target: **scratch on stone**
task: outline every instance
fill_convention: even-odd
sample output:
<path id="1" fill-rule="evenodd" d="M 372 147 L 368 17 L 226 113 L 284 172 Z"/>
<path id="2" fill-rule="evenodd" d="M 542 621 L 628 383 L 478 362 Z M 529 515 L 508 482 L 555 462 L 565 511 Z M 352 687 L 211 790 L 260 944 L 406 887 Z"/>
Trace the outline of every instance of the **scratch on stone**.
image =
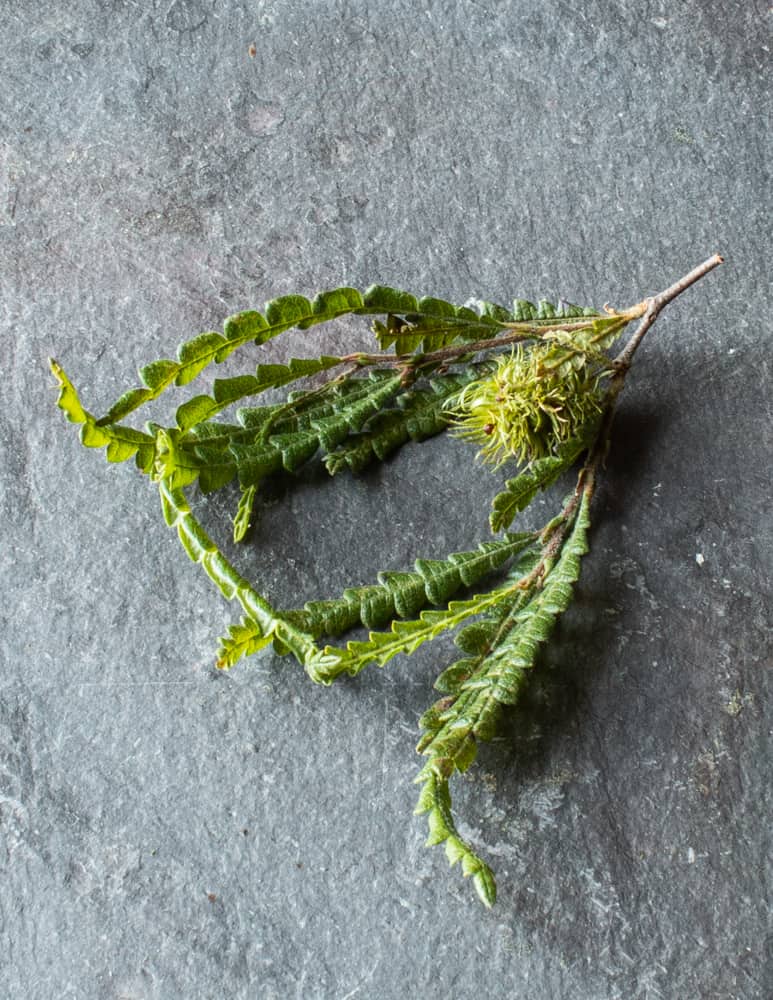
<path id="1" fill-rule="evenodd" d="M 343 1000 L 349 1000 L 356 995 L 365 984 L 371 980 L 379 964 L 380 960 L 377 960 L 370 971 L 360 982 L 356 987 L 340 999 Z"/>
<path id="2" fill-rule="evenodd" d="M 89 687 L 96 687 L 100 688 L 113 687 L 130 687 L 153 686 L 187 686 L 198 683 L 196 679 L 191 680 L 171 681 L 150 680 L 140 681 L 108 681 L 78 682 L 77 686 L 80 688 Z"/>

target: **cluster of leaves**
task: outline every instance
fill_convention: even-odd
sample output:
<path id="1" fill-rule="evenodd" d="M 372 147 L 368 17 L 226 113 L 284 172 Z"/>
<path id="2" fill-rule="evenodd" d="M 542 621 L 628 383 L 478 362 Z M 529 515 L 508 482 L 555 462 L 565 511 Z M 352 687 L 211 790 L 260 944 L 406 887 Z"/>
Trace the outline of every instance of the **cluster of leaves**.
<path id="1" fill-rule="evenodd" d="M 234 538 L 245 538 L 263 479 L 278 473 L 295 473 L 312 460 L 321 460 L 331 475 L 358 471 L 411 442 L 423 442 L 457 422 L 490 436 L 487 424 L 496 424 L 496 459 L 509 458 L 523 466 L 492 502 L 491 529 L 500 535 L 541 490 L 550 485 L 592 447 L 606 402 L 600 380 L 610 371 L 603 350 L 622 332 L 632 315 L 517 300 L 511 309 L 484 303 L 464 307 L 375 285 L 364 293 L 344 287 L 308 299 L 293 295 L 270 301 L 263 312 L 247 311 L 227 319 L 222 333 L 207 332 L 181 345 L 175 359 L 161 359 L 140 370 L 141 385 L 128 391 L 100 418 L 87 411 L 62 367 L 51 361 L 60 389 L 58 403 L 68 419 L 79 426 L 84 446 L 104 449 L 110 463 L 131 459 L 158 484 L 164 516 L 192 560 L 199 563 L 226 598 L 239 601 L 244 615 L 219 642 L 218 665 L 224 669 L 270 644 L 278 654 L 293 654 L 313 680 L 324 684 L 415 651 L 438 636 L 453 631 L 464 657 L 443 671 L 435 685 L 443 695 L 422 718 L 419 751 L 427 760 L 417 779 L 422 786 L 417 812 L 428 814 L 430 844 L 443 843 L 451 864 L 459 862 L 487 906 L 495 900 L 495 881 L 488 866 L 459 835 L 452 816 L 449 780 L 472 764 L 479 741 L 492 738 L 504 706 L 513 705 L 558 617 L 568 606 L 586 546 L 593 478 L 586 465 L 562 511 L 539 532 L 504 534 L 473 549 L 438 559 L 418 559 L 410 571 L 381 573 L 373 585 L 345 590 L 341 598 L 309 602 L 303 609 L 279 610 L 232 566 L 193 515 L 185 490 L 195 484 L 207 494 L 237 479 L 242 493 L 234 518 Z M 372 315 L 380 353 L 293 359 L 284 364 L 258 364 L 254 372 L 214 381 L 210 392 L 194 395 L 177 408 L 172 426 L 149 423 L 141 430 L 123 423 L 132 412 L 173 385 L 183 386 L 246 344 L 261 345 L 291 327 L 303 329 L 350 313 Z M 371 630 L 367 639 L 342 646 L 320 644 L 360 624 Z M 287 386 L 295 386 L 283 401 L 257 405 L 256 396 Z M 499 570 L 499 578 L 478 593 L 479 583 Z M 232 420 L 215 419 L 232 405 L 238 407 Z"/>

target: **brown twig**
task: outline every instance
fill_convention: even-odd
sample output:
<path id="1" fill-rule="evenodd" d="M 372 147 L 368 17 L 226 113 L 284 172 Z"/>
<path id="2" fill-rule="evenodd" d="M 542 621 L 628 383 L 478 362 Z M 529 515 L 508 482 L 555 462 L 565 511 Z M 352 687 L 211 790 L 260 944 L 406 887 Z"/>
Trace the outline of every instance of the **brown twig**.
<path id="1" fill-rule="evenodd" d="M 723 258 L 719 254 L 715 254 L 665 290 L 656 295 L 644 300 L 646 308 L 638 327 L 625 347 L 614 360 L 615 366 L 619 369 L 627 369 L 641 341 L 664 307 L 691 286 L 723 262 Z"/>
<path id="2" fill-rule="evenodd" d="M 538 338 L 544 334 L 557 331 L 572 332 L 592 328 L 603 317 L 595 316 L 582 321 L 547 326 L 525 323 L 503 323 L 503 329 L 510 329 L 514 332 L 487 339 L 456 345 L 452 345 L 423 354 L 408 353 L 396 355 L 356 353 L 342 357 L 341 362 L 354 362 L 361 365 L 382 364 L 393 366 L 420 367 L 451 361 L 456 357 L 469 355 Z M 641 315 L 640 305 L 615 315 L 623 325 L 628 321 Z"/>
<path id="3" fill-rule="evenodd" d="M 514 332 L 495 337 L 458 345 L 451 345 L 429 353 L 416 355 L 412 353 L 398 355 L 355 353 L 342 357 L 340 362 L 364 366 L 380 364 L 405 368 L 422 367 L 451 361 L 457 357 L 474 354 L 536 338 L 546 333 L 555 331 L 572 332 L 590 328 L 599 320 L 597 316 L 582 320 L 545 326 L 528 322 L 503 324 L 503 328 Z M 634 319 L 641 318 L 639 325 L 627 345 L 614 360 L 613 364 L 619 371 L 627 368 L 642 339 L 664 307 L 675 298 L 721 263 L 723 259 L 719 254 L 715 254 L 664 291 L 620 312 L 610 310 L 611 314 L 618 317 L 626 323 Z"/>

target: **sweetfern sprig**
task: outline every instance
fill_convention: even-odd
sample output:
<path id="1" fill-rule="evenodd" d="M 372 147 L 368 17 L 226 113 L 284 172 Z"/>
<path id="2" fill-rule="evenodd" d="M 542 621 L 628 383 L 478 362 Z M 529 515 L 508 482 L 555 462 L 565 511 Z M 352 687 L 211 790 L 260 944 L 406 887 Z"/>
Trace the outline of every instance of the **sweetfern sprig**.
<path id="1" fill-rule="evenodd" d="M 473 764 L 479 743 L 493 738 L 506 707 L 517 703 L 559 618 L 569 606 L 588 542 L 592 494 L 607 451 L 614 413 L 635 352 L 663 308 L 722 261 L 716 254 L 664 291 L 620 312 L 516 299 L 511 308 L 480 302 L 458 305 L 377 285 L 363 292 L 345 286 L 309 298 L 291 294 L 226 319 L 222 332 L 205 332 L 180 345 L 175 358 L 163 358 L 140 369 L 140 385 L 127 390 L 100 418 L 87 409 L 59 363 L 50 362 L 59 389 L 58 404 L 67 419 L 79 426 L 82 445 L 102 449 L 111 464 L 134 458 L 137 468 L 158 484 L 164 518 L 187 552 L 226 597 L 239 603 L 243 615 L 219 642 L 217 665 L 225 669 L 270 645 L 278 655 L 292 655 L 314 681 L 325 684 L 413 653 L 438 637 L 453 634 L 463 656 L 442 671 L 434 684 L 441 696 L 422 717 L 418 752 L 426 758 L 416 780 L 422 786 L 416 812 L 427 816 L 430 844 L 443 844 L 451 865 L 459 864 L 486 906 L 494 904 L 497 886 L 491 868 L 456 828 L 449 782 Z M 356 472 L 407 445 L 426 441 L 447 428 L 480 444 L 480 457 L 516 466 L 493 500 L 489 523 L 496 538 L 445 558 L 416 560 L 412 570 L 381 572 L 375 583 L 345 589 L 339 598 L 313 601 L 294 611 L 279 609 L 225 557 L 194 514 L 185 489 L 209 493 L 238 480 L 240 495 L 234 519 L 234 539 L 246 538 L 260 486 L 267 476 L 296 474 L 312 460 L 322 460 L 329 473 Z M 371 315 L 378 352 L 292 358 L 283 363 L 252 362 L 249 371 L 222 379 L 178 405 L 171 425 L 127 426 L 124 419 L 174 385 L 185 387 L 211 366 L 251 346 L 260 347 L 290 328 L 305 330 L 305 343 L 314 345 L 313 327 L 351 314 Z M 515 516 L 575 465 L 580 465 L 575 491 L 540 532 L 509 532 Z M 339 646 L 320 643 L 363 624 L 369 637 Z M 634 320 L 639 323 L 616 358 L 606 353 Z"/>

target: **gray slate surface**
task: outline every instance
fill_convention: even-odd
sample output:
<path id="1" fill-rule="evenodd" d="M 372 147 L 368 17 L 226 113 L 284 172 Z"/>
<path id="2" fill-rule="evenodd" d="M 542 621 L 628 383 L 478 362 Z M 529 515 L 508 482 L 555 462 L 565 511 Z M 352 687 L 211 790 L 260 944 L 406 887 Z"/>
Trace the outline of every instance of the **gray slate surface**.
<path id="1" fill-rule="evenodd" d="M 0 994 L 14 998 L 517 998 L 761 1000 L 771 996 L 770 405 L 768 11 L 762 2 L 460 3 L 9 1 L 0 4 L 0 299 L 2 303 L 0 731 Z M 45 358 L 56 355 L 97 412 L 133 381 L 136 366 L 169 354 L 178 342 L 276 294 L 379 281 L 452 299 L 538 297 L 623 306 L 661 288 L 717 249 L 728 263 L 672 306 L 644 344 L 621 411 L 575 609 L 563 622 L 510 739 L 488 749 L 456 793 L 462 828 L 499 872 L 500 903 L 486 914 L 440 852 L 423 850 L 424 824 L 413 818 L 416 725 L 440 665 L 434 652 L 327 690 L 314 688 L 293 664 L 262 654 L 224 677 L 213 670 L 214 640 L 232 615 L 162 524 L 154 491 L 130 466 L 108 467 L 57 414 Z M 335 592 L 413 558 L 462 548 L 482 537 L 495 481 L 460 443 L 436 440 L 359 479 L 312 476 L 266 497 L 258 539 L 239 562 L 280 602 Z M 208 523 L 221 521 L 236 495 L 228 491 L 207 506 Z M 362 335 L 347 326 L 314 342 L 340 348 Z M 553 509 L 561 489 L 542 500 L 536 517 Z"/>

